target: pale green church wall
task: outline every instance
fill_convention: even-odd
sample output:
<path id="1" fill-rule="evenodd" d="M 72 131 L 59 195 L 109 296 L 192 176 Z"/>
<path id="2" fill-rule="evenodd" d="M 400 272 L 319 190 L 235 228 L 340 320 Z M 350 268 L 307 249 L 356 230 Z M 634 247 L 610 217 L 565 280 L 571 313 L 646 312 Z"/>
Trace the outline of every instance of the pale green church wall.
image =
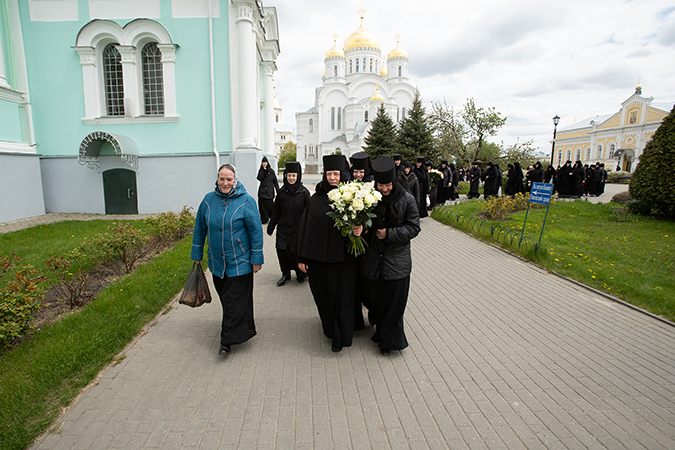
<path id="1" fill-rule="evenodd" d="M 19 107 L 17 103 L 9 101 L 0 100 L 0 141 L 22 142 L 21 121 Z"/>
<path id="2" fill-rule="evenodd" d="M 45 210 L 42 187 L 40 176 L 40 164 L 39 157 L 34 154 L 12 154 L 0 153 L 0 200 L 0 223 L 27 217 L 31 217 L 44 214 Z"/>
<path id="3" fill-rule="evenodd" d="M 96 125 L 85 125 L 82 120 L 85 115 L 82 70 L 77 52 L 72 48 L 76 43 L 78 33 L 88 22 L 87 0 L 80 0 L 80 20 L 61 22 L 31 22 L 27 2 L 20 2 L 24 42 L 28 68 L 34 123 L 38 152 L 48 156 L 77 156 L 80 144 L 85 136 L 98 129 Z M 162 18 L 154 19 L 164 27 L 178 46 L 176 51 L 175 74 L 177 115 L 181 116 L 179 122 L 149 123 L 101 124 L 99 129 L 129 137 L 135 142 L 141 155 L 182 154 L 196 154 L 212 151 L 210 72 L 209 63 L 208 18 L 171 18 L 170 1 L 162 1 Z M 218 147 L 221 152 L 231 151 L 229 52 L 227 6 L 221 5 L 221 17 L 213 19 L 214 27 L 217 111 L 217 135 Z M 123 27 L 130 20 L 114 20 Z"/>

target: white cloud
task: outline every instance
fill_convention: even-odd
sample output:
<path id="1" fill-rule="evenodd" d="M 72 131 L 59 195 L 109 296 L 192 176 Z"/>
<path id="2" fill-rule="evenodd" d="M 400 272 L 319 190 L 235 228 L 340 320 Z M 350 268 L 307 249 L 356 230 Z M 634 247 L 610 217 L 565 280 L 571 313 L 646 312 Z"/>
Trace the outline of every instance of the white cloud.
<path id="1" fill-rule="evenodd" d="M 508 143 L 531 140 L 544 152 L 550 151 L 553 126 L 551 118 L 556 114 L 561 117 L 560 129 L 587 117 L 618 111 L 621 102 L 632 95 L 640 77 L 644 95 L 662 102 L 675 100 L 675 11 L 670 0 L 618 1 L 614 0 L 572 1 L 551 3 L 532 0 L 478 0 L 462 3 L 435 0 L 413 3 L 400 0 L 347 0 L 335 3 L 306 0 L 270 0 L 265 6 L 276 6 L 279 17 L 281 53 L 275 78 L 276 94 L 282 106 L 282 125 L 288 129 L 295 129 L 295 113 L 305 111 L 314 105 L 315 89 L 320 86 L 324 55 L 333 44 L 333 33 L 338 32 L 338 46 L 359 26 L 359 9 L 366 9 L 364 25 L 379 37 L 384 57 L 396 46 L 396 33 L 402 35 L 401 46 L 410 55 L 410 83 L 418 87 L 426 104 L 444 100 L 459 110 L 469 97 L 474 98 L 478 106 L 493 107 L 509 120 L 494 141 Z"/>

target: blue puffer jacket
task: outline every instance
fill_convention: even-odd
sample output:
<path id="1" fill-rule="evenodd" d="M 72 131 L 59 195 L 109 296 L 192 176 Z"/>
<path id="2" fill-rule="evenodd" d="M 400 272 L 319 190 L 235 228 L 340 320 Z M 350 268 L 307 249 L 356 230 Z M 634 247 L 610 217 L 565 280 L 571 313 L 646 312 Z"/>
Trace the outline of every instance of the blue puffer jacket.
<path id="1" fill-rule="evenodd" d="M 263 250 L 263 234 L 260 217 L 255 200 L 246 191 L 240 182 L 230 193 L 224 194 L 216 187 L 215 191 L 206 195 L 199 206 L 196 217 L 191 255 L 192 260 L 198 261 L 203 259 L 205 238 L 208 238 L 208 261 L 210 272 L 221 278 L 245 275 L 252 272 L 252 265 L 260 265 L 264 263 Z"/>

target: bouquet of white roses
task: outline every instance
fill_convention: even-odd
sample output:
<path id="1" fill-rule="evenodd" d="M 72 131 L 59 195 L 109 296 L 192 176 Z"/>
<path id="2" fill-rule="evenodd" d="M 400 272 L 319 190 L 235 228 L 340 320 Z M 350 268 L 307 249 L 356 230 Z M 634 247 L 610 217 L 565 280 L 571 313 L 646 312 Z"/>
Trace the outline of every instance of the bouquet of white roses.
<path id="1" fill-rule="evenodd" d="M 330 217 L 334 219 L 336 228 L 340 229 L 342 235 L 349 237 L 348 251 L 355 256 L 365 253 L 365 242 L 361 236 L 354 236 L 350 227 L 364 225 L 364 230 L 372 225 L 372 218 L 376 217 L 372 211 L 382 197 L 381 193 L 374 189 L 374 182 L 351 182 L 349 183 L 340 183 L 336 189 L 331 190 L 328 194 L 332 211 L 325 213 Z"/>
<path id="2" fill-rule="evenodd" d="M 443 173 L 436 169 L 430 169 L 429 171 L 429 175 L 432 181 L 436 181 L 444 179 L 443 178 Z"/>

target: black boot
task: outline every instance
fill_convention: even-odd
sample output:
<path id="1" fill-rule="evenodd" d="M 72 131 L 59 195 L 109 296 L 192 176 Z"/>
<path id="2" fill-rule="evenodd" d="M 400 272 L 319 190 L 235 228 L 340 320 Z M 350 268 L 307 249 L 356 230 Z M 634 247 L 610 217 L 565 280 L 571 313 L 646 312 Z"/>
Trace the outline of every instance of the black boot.
<path id="1" fill-rule="evenodd" d="M 287 281 L 288 281 L 291 279 L 291 275 L 289 274 L 287 275 L 282 275 L 282 277 L 276 283 L 278 287 L 285 285 Z"/>

